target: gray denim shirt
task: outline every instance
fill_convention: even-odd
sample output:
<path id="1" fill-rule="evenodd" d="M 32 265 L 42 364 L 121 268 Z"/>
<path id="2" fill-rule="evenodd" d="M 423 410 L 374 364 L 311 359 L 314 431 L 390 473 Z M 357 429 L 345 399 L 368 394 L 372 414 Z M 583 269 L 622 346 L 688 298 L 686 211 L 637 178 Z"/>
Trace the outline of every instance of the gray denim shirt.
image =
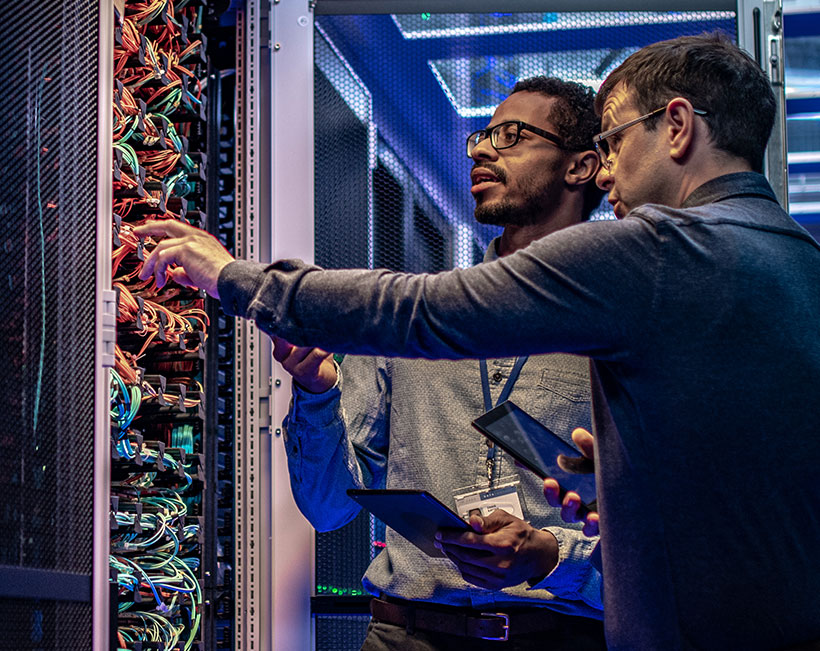
<path id="1" fill-rule="evenodd" d="M 321 394 L 311 394 L 294 385 L 292 406 L 284 422 L 285 442 L 293 494 L 301 511 L 319 531 L 333 530 L 352 520 L 361 508 L 344 493 L 349 488 L 423 488 L 454 509 L 454 495 L 474 489 L 494 487 L 518 480 L 525 514 L 533 526 L 551 531 L 559 542 L 559 564 L 547 577 L 531 589 L 526 583 L 496 592 L 466 584 L 450 560 L 430 558 L 389 528 L 385 547 L 367 569 L 363 583 L 371 593 L 479 608 L 493 608 L 516 604 L 541 605 L 572 615 L 602 618 L 601 575 L 587 561 L 596 540 L 585 537 L 577 526 L 563 523 L 557 510 L 546 504 L 540 480 L 497 449 L 492 484 L 487 477 L 487 440 L 469 425 L 484 409 L 478 361 L 438 361 L 347 356 L 341 363 L 338 385 Z M 510 398 L 568 441 L 574 427 L 590 427 L 589 363 L 586 358 L 559 354 L 529 357 L 513 387 Z M 493 405 L 509 379 L 514 358 L 488 360 L 488 379 Z M 484 260 L 495 259 L 493 242 Z"/>

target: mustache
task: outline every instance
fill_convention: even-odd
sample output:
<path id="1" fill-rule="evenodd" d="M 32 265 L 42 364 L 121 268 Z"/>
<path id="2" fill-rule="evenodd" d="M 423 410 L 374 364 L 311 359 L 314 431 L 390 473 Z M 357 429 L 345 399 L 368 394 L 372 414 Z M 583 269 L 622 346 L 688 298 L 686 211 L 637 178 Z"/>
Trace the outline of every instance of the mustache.
<path id="1" fill-rule="evenodd" d="M 495 175 L 498 180 L 503 183 L 506 183 L 506 175 L 503 169 L 496 165 L 490 162 L 484 162 L 479 164 L 474 164 L 471 169 L 471 173 L 478 169 L 484 169 L 490 172 Z"/>

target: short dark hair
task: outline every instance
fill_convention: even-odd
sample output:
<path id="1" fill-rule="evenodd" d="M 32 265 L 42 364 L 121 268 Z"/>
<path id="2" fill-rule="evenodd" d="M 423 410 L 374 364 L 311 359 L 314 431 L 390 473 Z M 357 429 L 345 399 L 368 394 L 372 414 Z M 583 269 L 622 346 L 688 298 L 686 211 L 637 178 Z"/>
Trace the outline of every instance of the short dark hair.
<path id="1" fill-rule="evenodd" d="M 563 140 L 566 148 L 572 151 L 594 150 L 592 139 L 600 130 L 600 118 L 595 109 L 595 92 L 590 88 L 581 84 L 552 77 L 536 76 L 518 81 L 513 88 L 512 93 L 521 92 L 539 93 L 556 99 L 548 119 L 555 126 L 557 133 Z M 596 184 L 593 178 L 587 185 L 584 192 L 582 219 L 587 220 L 593 210 L 599 206 L 604 193 Z"/>
<path id="2" fill-rule="evenodd" d="M 708 111 L 705 117 L 711 138 L 716 148 L 746 160 L 755 171 L 762 172 L 766 146 L 774 123 L 776 107 L 774 93 L 762 69 L 751 57 L 719 31 L 695 36 L 684 36 L 646 46 L 630 56 L 605 79 L 596 98 L 596 110 L 601 114 L 606 99 L 616 85 L 621 84 L 631 92 L 634 103 L 641 114 L 660 108 L 677 95 L 688 99 L 696 108 Z M 650 120 L 643 124 L 650 130 L 656 128 L 657 120 Z"/>

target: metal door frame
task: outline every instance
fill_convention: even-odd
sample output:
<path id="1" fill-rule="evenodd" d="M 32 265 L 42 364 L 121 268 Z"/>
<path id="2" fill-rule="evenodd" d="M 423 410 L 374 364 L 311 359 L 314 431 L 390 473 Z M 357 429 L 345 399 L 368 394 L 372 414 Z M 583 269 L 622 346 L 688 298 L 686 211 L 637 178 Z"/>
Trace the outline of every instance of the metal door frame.
<path id="1" fill-rule="evenodd" d="M 113 114 L 112 110 L 114 49 L 113 45 L 114 23 L 113 3 L 109 0 L 99 0 L 97 134 L 96 279 L 97 295 L 95 321 L 95 393 L 93 475 L 93 490 L 92 631 L 93 649 L 109 649 L 112 634 L 111 589 L 109 585 L 110 529 L 110 468 L 111 448 L 109 391 L 111 378 L 109 369 L 114 368 L 114 347 L 116 339 L 116 297 L 111 288 L 112 281 L 111 268 L 113 214 L 112 210 L 113 192 L 112 178 L 113 152 Z"/>

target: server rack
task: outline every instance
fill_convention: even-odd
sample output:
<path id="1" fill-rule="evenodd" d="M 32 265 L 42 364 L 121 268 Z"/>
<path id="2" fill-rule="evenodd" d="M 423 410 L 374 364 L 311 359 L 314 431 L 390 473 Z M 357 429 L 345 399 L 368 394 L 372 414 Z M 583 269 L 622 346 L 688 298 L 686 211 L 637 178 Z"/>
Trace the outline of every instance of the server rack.
<path id="1" fill-rule="evenodd" d="M 785 64 L 787 71 L 786 80 L 786 103 L 790 214 L 816 238 L 820 240 L 820 203 L 818 199 L 818 173 L 820 169 L 820 143 L 818 139 L 818 115 L 820 87 L 817 82 L 817 43 L 820 36 L 820 7 L 815 3 L 785 0 L 783 10 Z"/>
<path id="2" fill-rule="evenodd" d="M 16 2 L 6 5 L 0 59 L 4 116 L 17 136 L 6 141 L 2 174 L 4 307 L 3 408 L 9 419 L 2 435 L 4 474 L 2 513 L 5 534 L 0 559 L 0 607 L 6 628 L 0 646 L 7 649 L 234 648 L 233 630 L 219 636 L 215 631 L 233 618 L 223 605 L 232 601 L 230 563 L 233 495 L 223 498 L 232 476 L 230 441 L 217 435 L 219 364 L 196 371 L 210 383 L 213 400 L 142 374 L 119 387 L 141 388 L 153 383 L 160 390 L 139 404 L 145 432 L 127 432 L 122 405 L 137 404 L 112 399 L 112 370 L 119 362 L 118 347 L 136 336 L 148 320 L 147 298 L 139 297 L 139 312 L 129 332 L 123 333 L 123 290 L 112 292 L 112 246 L 121 247 L 129 231 L 127 215 L 112 213 L 112 199 L 132 199 L 140 213 L 163 214 L 169 206 L 180 217 L 205 224 L 209 210 L 215 219 L 221 204 L 215 192 L 209 203 L 205 188 L 218 185 L 218 165 L 207 172 L 207 140 L 219 140 L 219 131 L 207 132 L 206 96 L 197 92 L 196 114 L 190 120 L 176 113 L 190 139 L 172 138 L 175 120 L 163 119 L 152 140 L 147 126 L 163 110 L 129 104 L 139 89 L 161 90 L 192 54 L 199 53 L 192 71 L 217 91 L 222 74 L 207 67 L 204 38 L 192 19 L 214 19 L 228 4 L 178 1 L 144 3 L 67 0 L 44 5 Z M 196 590 L 147 579 L 161 564 L 147 562 L 133 582 L 119 580 L 136 547 L 152 555 L 167 540 L 176 540 L 180 557 L 198 558 L 179 570 L 196 577 Z M 123 484 L 139 476 L 161 491 L 186 479 L 197 486 L 198 496 L 189 496 L 189 521 L 163 510 L 148 514 L 148 501 L 123 499 Z M 184 623 L 181 643 L 131 636 L 123 629 L 123 618 L 146 621 L 152 611 Z M 187 457 L 180 444 L 164 446 L 161 437 L 147 432 L 159 422 L 177 423 L 188 422 L 194 436 Z M 184 192 L 170 188 L 168 173 L 152 169 L 152 155 L 171 149 L 189 164 L 176 181 L 188 187 Z M 171 44 L 149 42 L 171 24 L 184 37 L 196 35 L 202 42 L 173 61 Z M 128 70 L 149 65 L 157 75 L 133 86 L 115 82 L 114 57 Z M 163 609 L 141 609 L 137 595 L 150 586 Z M 158 519 L 175 522 L 163 539 L 146 542 Z M 109 563 L 112 542 L 126 560 L 112 576 Z M 233 96 L 228 110 L 214 93 L 210 113 L 233 112 Z M 123 18 L 131 13 L 135 27 L 123 38 Z M 191 592 L 200 592 L 196 605 L 178 608 Z M 230 150 L 227 173 L 233 173 L 233 144 L 229 137 L 223 149 Z M 160 318 L 159 339 L 172 337 L 166 321 Z M 232 339 L 222 345 L 233 363 Z M 139 200 L 152 194 L 156 202 L 150 207 Z M 114 131 L 112 96 L 119 120 Z M 121 137 L 124 116 L 129 137 Z M 117 139 L 116 155 L 112 155 L 113 134 Z M 186 343 L 198 350 L 201 340 Z M 118 189 L 112 192 L 112 169 Z M 171 393 L 179 405 L 167 404 Z M 165 113 L 178 111 L 170 102 Z M 222 546 L 209 544 L 221 536 Z"/>

